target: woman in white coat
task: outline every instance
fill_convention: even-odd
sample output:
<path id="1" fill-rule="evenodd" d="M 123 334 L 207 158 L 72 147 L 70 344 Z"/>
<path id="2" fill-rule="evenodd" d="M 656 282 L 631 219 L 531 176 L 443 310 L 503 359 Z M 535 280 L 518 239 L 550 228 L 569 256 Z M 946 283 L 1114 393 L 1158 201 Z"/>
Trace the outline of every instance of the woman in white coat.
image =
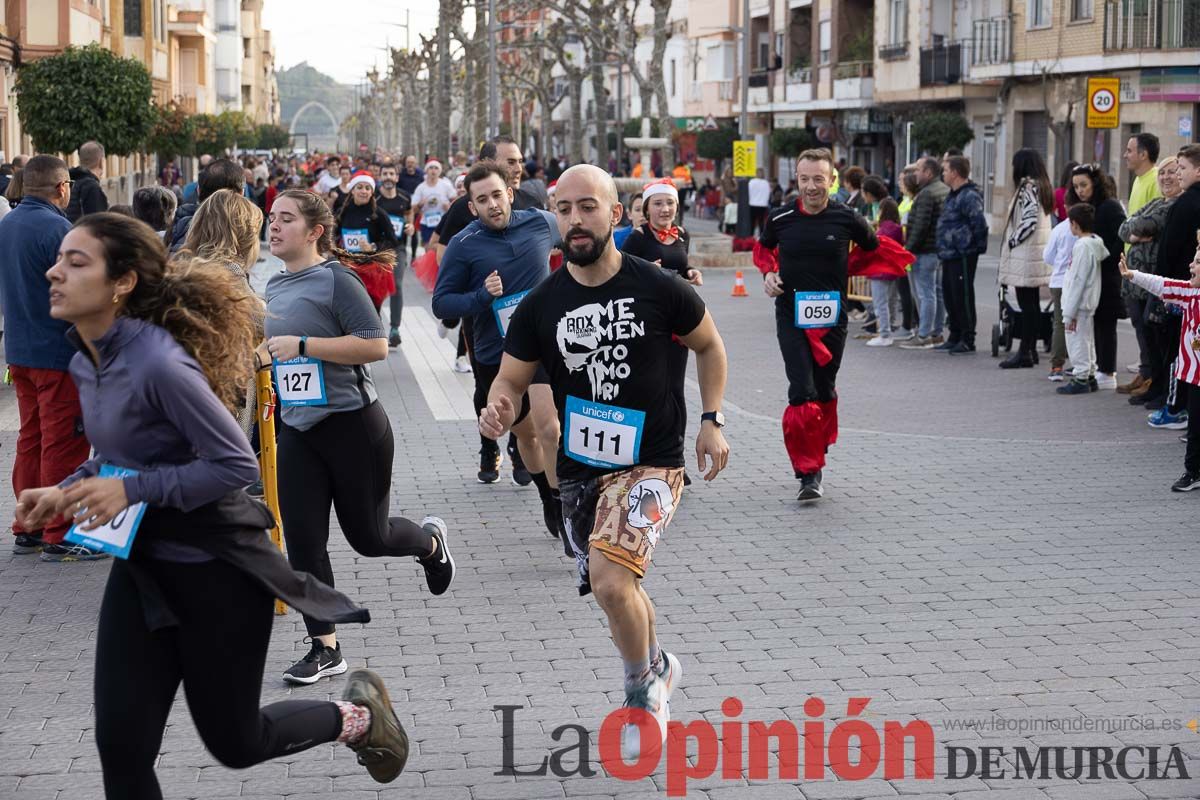
<path id="1" fill-rule="evenodd" d="M 1009 208 L 1001 246 L 999 269 L 1000 284 L 1014 287 L 1021 315 L 1021 323 L 1017 334 L 1021 340 L 1020 348 L 1009 358 L 999 364 L 1001 369 L 1030 368 L 1037 362 L 1037 341 L 1039 337 L 1041 316 L 1040 287 L 1048 285 L 1052 267 L 1044 262 L 1042 255 L 1052 229 L 1051 217 L 1054 207 L 1054 195 L 1041 154 L 1030 148 L 1023 148 L 1014 153 L 1012 165 L 1013 185 L 1017 188 Z"/>

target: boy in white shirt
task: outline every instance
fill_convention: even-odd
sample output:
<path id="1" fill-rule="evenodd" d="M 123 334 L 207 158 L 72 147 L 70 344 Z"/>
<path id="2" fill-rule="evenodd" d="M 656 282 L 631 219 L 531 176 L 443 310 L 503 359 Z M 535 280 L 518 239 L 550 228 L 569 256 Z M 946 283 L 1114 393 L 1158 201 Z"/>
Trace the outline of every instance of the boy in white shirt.
<path id="1" fill-rule="evenodd" d="M 1072 232 L 1070 218 L 1065 218 L 1055 226 L 1043 253 L 1043 261 L 1053 268 L 1049 284 L 1053 307 L 1053 330 L 1051 350 L 1051 368 L 1048 380 L 1059 382 L 1064 380 L 1064 366 L 1068 355 L 1062 311 L 1062 288 L 1068 270 L 1071 264 L 1071 254 L 1077 238 Z"/>

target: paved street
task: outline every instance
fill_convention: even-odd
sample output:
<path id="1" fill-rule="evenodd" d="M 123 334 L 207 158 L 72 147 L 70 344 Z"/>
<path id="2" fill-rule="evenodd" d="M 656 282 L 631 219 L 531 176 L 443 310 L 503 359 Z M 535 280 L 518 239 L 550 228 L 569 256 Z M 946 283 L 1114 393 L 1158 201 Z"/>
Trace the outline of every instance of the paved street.
<path id="1" fill-rule="evenodd" d="M 1081 800 L 1200 796 L 1200 780 L 1013 779 L 1015 747 L 1153 746 L 1179 746 L 1189 775 L 1200 775 L 1200 735 L 1183 725 L 1200 716 L 1200 585 L 1200 497 L 1166 490 L 1183 469 L 1178 433 L 1148 429 L 1143 414 L 1109 392 L 1077 398 L 1056 397 L 1042 367 L 1003 373 L 987 353 L 962 357 L 849 344 L 840 381 L 841 434 L 825 473 L 826 501 L 799 509 L 779 430 L 786 389 L 770 303 L 750 274 L 750 299 L 731 299 L 732 272 L 713 270 L 703 291 L 730 351 L 727 435 L 733 449 L 729 470 L 711 485 L 693 484 L 659 548 L 646 587 L 656 602 L 661 643 L 682 659 L 685 675 L 672 705 L 674 719 L 722 722 L 725 697 L 742 700 L 741 720 L 824 720 L 827 741 L 852 697 L 871 698 L 861 717 L 882 735 L 884 721 L 926 720 L 937 736 L 935 780 L 914 780 L 910 749 L 905 779 L 885 780 L 882 764 L 869 780 L 780 780 L 775 756 L 767 781 L 715 775 L 688 781 L 686 797 L 732 800 L 916 797 Z M 430 337 L 427 295 L 409 275 L 405 347 L 374 370 L 380 393 L 397 435 L 392 508 L 411 517 L 438 512 L 450 524 L 459 576 L 447 596 L 430 597 L 420 567 L 408 560 L 362 560 L 336 534 L 330 544 L 339 587 L 372 610 L 373 623 L 339 631 L 347 659 L 383 673 L 414 743 L 408 768 L 396 783 L 380 789 L 343 746 L 326 745 L 241 772 L 222 768 L 203 748 L 181 701 L 172 716 L 158 768 L 167 798 L 308 798 L 428 800 L 666 797 L 666 770 L 631 784 L 603 774 L 597 746 L 600 721 L 622 700 L 620 662 L 594 601 L 577 598 L 570 566 L 543 528 L 533 487 L 476 483 L 478 437 L 461 413 L 466 385 L 449 373 L 450 345 Z M 79 800 L 103 795 L 93 736 L 92 683 L 96 615 L 108 564 L 43 564 L 0 552 L 0 663 L 0 798 Z M 496 775 L 503 763 L 499 705 L 515 706 L 513 760 L 524 771 L 576 738 L 554 743 L 550 732 L 569 723 L 590 730 L 593 778 Z M 278 675 L 306 650 L 299 616 L 277 618 L 263 698 L 339 697 L 345 676 L 306 689 L 287 689 Z M 1006 778 L 946 779 L 947 746 L 1002 747 Z M 0 389 L 0 466 L 7 475 L 18 421 L 12 389 Z M 977 279 L 983 345 L 995 318 L 994 259 L 986 260 Z M 1120 365 L 1135 359 L 1132 333 L 1123 322 Z M 700 414 L 698 391 L 689 384 L 690 443 Z M 805 714 L 810 696 L 825 701 L 825 715 Z M 1146 731 L 1132 725 L 1148 720 L 1174 729 Z M 11 518 L 13 500 L 3 496 L 0 513 Z M 220 670 L 221 641 L 210 654 Z"/>

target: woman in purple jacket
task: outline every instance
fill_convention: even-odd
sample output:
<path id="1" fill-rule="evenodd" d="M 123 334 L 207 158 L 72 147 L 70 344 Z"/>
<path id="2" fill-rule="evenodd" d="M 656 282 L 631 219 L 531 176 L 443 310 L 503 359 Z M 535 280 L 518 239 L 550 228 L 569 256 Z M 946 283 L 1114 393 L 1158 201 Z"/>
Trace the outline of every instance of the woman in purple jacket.
<path id="1" fill-rule="evenodd" d="M 294 573 L 263 533 L 273 522 L 266 508 L 242 490 L 257 478 L 257 463 L 232 414 L 254 371 L 253 350 L 263 306 L 243 282 L 222 268 L 200 263 L 171 264 L 161 239 L 144 223 L 105 212 L 83 218 L 64 238 L 56 264 L 48 271 L 51 316 L 74 324 L 68 335 L 77 350 L 69 369 L 79 389 L 85 427 L 96 454 L 60 485 L 23 491 L 17 501 L 17 522 L 32 531 L 59 514 L 73 518 L 75 532 L 113 546 L 116 556 L 99 612 L 95 676 L 96 735 L 107 797 L 134 800 L 162 797 L 153 767 L 177 689 L 182 681 L 195 725 L 208 750 L 223 764 L 237 769 L 333 740 L 347 743 L 376 780 L 386 782 L 398 776 L 407 756 L 407 740 L 379 677 L 364 670 L 351 676 L 342 702 L 286 701 L 258 707 L 276 596 L 325 619 L 367 622 L 368 613 L 310 576 Z M 113 529 L 132 519 L 123 548 Z"/>

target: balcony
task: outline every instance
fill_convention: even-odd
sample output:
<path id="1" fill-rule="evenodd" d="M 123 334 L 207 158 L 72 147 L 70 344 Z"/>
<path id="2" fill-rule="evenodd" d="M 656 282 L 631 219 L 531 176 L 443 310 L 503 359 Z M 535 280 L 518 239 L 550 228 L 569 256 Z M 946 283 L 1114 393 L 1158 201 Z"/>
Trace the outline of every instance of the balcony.
<path id="1" fill-rule="evenodd" d="M 879 46 L 879 58 L 884 61 L 892 61 L 903 60 L 909 57 L 909 44 L 906 40 L 905 42 L 895 43 Z"/>
<path id="2" fill-rule="evenodd" d="M 1010 15 L 1005 15 L 974 21 L 971 45 L 971 66 L 979 66 L 1005 64 L 1011 61 L 1012 23 Z"/>
<path id="3" fill-rule="evenodd" d="M 950 42 L 937 46 L 920 49 L 920 86 L 952 85 L 960 83 L 966 71 L 964 58 L 969 52 L 970 48 L 961 42 Z"/>
<path id="4" fill-rule="evenodd" d="M 873 94 L 873 62 L 869 61 L 840 62 L 833 68 L 833 97 L 838 100 L 845 99 L 870 99 Z"/>
<path id="5" fill-rule="evenodd" d="M 1109 51 L 1184 49 L 1200 47 L 1200 0 L 1110 0 L 1106 3 L 1104 48 Z"/>
<path id="6" fill-rule="evenodd" d="M 718 100 L 723 101 L 732 101 L 734 97 L 734 82 L 730 80 L 717 81 L 718 87 Z"/>

